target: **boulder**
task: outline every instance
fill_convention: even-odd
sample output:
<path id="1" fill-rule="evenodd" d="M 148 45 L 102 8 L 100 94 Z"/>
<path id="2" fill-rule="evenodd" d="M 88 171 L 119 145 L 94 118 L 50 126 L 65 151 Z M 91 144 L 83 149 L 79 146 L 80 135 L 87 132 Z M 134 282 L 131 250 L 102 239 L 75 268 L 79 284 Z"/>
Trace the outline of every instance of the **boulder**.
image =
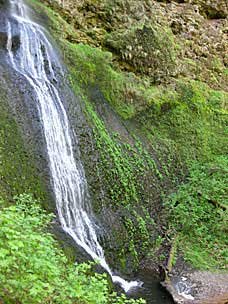
<path id="1" fill-rule="evenodd" d="M 177 56 L 177 48 L 175 47 L 174 36 L 170 30 L 161 26 L 158 24 L 151 22 L 142 26 L 138 25 L 123 32 L 117 31 L 107 36 L 105 43 L 107 47 L 111 48 L 115 52 L 117 53 L 121 61 L 130 66 L 132 70 L 142 74 L 146 74 L 152 78 L 152 82 L 158 83 L 170 76 L 176 76 L 178 67 Z"/>

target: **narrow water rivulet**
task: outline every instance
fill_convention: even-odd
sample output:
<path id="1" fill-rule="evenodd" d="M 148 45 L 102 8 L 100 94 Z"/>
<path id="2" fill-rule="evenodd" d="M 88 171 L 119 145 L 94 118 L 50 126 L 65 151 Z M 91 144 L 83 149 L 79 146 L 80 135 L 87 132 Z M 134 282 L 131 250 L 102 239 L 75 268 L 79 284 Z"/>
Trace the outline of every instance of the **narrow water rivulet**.
<path id="1" fill-rule="evenodd" d="M 110 274 L 114 283 L 119 283 L 126 292 L 133 287 L 139 286 L 141 283 L 137 281 L 128 282 L 118 276 L 114 276 L 105 259 L 104 252 L 97 239 L 96 230 L 87 184 L 83 167 L 79 160 L 75 161 L 72 142 L 72 134 L 67 116 L 59 90 L 58 77 L 56 72 L 64 74 L 63 68 L 44 28 L 32 20 L 29 13 L 29 8 L 22 0 L 10 0 L 10 14 L 7 25 L 8 37 L 7 46 L 9 63 L 15 71 L 24 77 L 29 83 L 35 92 L 39 114 L 46 143 L 53 188 L 55 196 L 58 214 L 63 230 L 71 236 L 79 246 L 83 248 L 94 260 L 98 260 L 103 268 Z M 16 51 L 13 47 L 13 38 L 16 32 L 20 37 L 20 43 Z"/>

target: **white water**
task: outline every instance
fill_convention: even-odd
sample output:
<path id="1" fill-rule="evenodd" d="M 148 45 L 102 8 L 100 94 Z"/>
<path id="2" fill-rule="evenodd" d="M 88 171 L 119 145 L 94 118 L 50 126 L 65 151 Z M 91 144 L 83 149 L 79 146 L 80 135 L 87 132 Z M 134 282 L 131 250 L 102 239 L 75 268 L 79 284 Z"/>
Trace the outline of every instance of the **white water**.
<path id="1" fill-rule="evenodd" d="M 187 279 L 183 277 L 182 276 L 181 281 L 179 281 L 176 285 L 177 293 L 182 296 L 186 299 L 190 300 L 194 300 L 194 298 L 191 294 L 191 288 L 187 282 L 186 281 Z"/>
<path id="2" fill-rule="evenodd" d="M 55 72 L 63 73 L 61 65 L 55 52 L 47 37 L 45 29 L 40 25 L 31 20 L 29 14 L 29 8 L 20 0 L 11 0 L 11 18 L 7 23 L 8 35 L 7 48 L 10 62 L 13 68 L 27 79 L 36 94 L 40 117 L 46 142 L 53 187 L 56 200 L 56 204 L 61 225 L 65 232 L 69 234 L 74 240 L 80 246 L 110 274 L 114 283 L 118 283 L 126 292 L 133 288 L 142 284 L 137 281 L 128 282 L 118 276 L 114 276 L 105 259 L 103 250 L 97 239 L 96 228 L 93 219 L 94 218 L 91 207 L 84 170 L 80 161 L 75 161 L 73 152 L 70 128 L 66 112 L 62 103 L 58 89 L 57 78 Z M 20 44 L 19 49 L 15 52 L 12 48 L 12 42 L 16 31 L 20 36 Z"/>

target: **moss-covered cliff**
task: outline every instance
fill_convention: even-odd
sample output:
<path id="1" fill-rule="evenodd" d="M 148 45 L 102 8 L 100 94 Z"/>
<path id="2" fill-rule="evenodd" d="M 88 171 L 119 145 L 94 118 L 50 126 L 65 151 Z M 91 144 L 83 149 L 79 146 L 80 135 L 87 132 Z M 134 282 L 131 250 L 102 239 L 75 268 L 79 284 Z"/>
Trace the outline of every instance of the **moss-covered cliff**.
<path id="1" fill-rule="evenodd" d="M 14 196 L 24 192 L 33 193 L 35 198 L 40 198 L 47 208 L 50 203 L 50 197 L 48 193 L 49 187 L 45 183 L 47 180 L 46 162 L 44 159 L 44 150 L 41 154 L 41 138 L 36 134 L 37 130 L 35 127 L 36 123 L 36 119 L 29 110 L 29 104 L 25 105 L 26 101 L 30 100 L 30 104 L 33 96 L 29 96 L 29 90 L 22 80 L 17 79 L 8 66 L 3 63 L 0 66 L 0 154 L 0 196 L 8 202 L 11 202 Z M 16 82 L 18 80 L 20 84 Z"/>
<path id="2" fill-rule="evenodd" d="M 79 131 L 74 116 L 74 104 L 69 105 L 69 113 L 72 125 L 77 131 L 95 209 L 99 220 L 107 230 L 100 235 L 111 265 L 128 272 L 142 263 L 155 268 L 160 264 L 166 265 L 172 240 L 178 234 L 178 243 L 182 253 L 187 251 L 187 259 L 198 261 L 203 255 L 217 254 L 202 243 L 198 260 L 193 251 L 189 253 L 186 249 L 189 243 L 197 243 L 199 239 L 185 233 L 181 234 L 170 216 L 170 207 L 175 214 L 175 205 L 165 203 L 170 194 L 177 191 L 179 185 L 185 182 L 193 163 L 210 163 L 216 156 L 227 157 L 227 106 L 228 102 L 227 83 L 227 5 L 220 3 L 159 1 L 66 1 L 60 3 L 53 1 L 41 1 L 49 6 L 38 5 L 40 11 L 44 10 L 49 16 L 49 28 L 62 48 L 63 58 L 68 67 L 70 74 L 69 80 L 76 95 L 80 97 L 89 128 L 84 125 Z M 207 268 L 225 266 L 225 258 L 218 261 L 207 259 Z M 227 193 L 226 185 L 220 184 L 221 191 Z M 191 228 L 197 228 L 196 223 L 189 221 Z M 208 232 L 204 231 L 200 238 L 205 238 Z M 222 253 L 223 241 L 218 245 Z M 222 204 L 226 203 L 226 194 L 222 200 Z M 212 243 L 217 235 L 212 233 Z M 187 198 L 181 204 L 187 204 Z"/>
<path id="3" fill-rule="evenodd" d="M 93 1 L 89 0 L 79 1 L 55 1 L 47 1 L 55 10 L 60 11 L 65 20 L 75 28 L 74 32 L 65 33 L 65 37 L 71 42 L 87 44 L 111 51 L 115 62 L 122 70 L 136 72 L 137 74 L 150 76 L 150 82 L 170 82 L 173 77 L 182 76 L 206 82 L 214 88 L 226 89 L 227 77 L 227 15 L 228 10 L 226 1 L 147 1 L 129 1 L 125 0 L 113 1 L 106 0 L 102 1 Z"/>

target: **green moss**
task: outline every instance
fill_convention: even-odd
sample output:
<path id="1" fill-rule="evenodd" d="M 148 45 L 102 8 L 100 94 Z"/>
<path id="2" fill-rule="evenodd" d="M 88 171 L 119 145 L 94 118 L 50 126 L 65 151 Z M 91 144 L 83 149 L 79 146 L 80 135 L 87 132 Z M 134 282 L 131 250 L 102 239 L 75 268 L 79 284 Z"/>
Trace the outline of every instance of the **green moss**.
<path id="1" fill-rule="evenodd" d="M 46 5 L 46 1 L 40 0 L 27 0 L 29 1 L 29 5 L 36 11 L 36 13 L 40 18 L 40 20 L 44 23 L 48 25 L 49 29 L 55 38 L 59 40 L 64 39 L 68 39 L 72 40 L 77 39 L 77 34 L 73 27 L 69 24 L 56 12 L 50 7 Z"/>
<path id="2" fill-rule="evenodd" d="M 143 74 L 149 75 L 151 82 L 157 83 L 161 81 L 161 79 L 167 78 L 171 75 L 175 75 L 175 71 L 177 64 L 177 60 L 178 48 L 174 41 L 174 36 L 172 32 L 169 28 L 160 25 L 152 20 L 144 25 L 140 23 L 126 30 L 117 30 L 107 35 L 106 44 L 113 51 L 119 55 L 121 60 L 127 63 L 128 66 L 125 65 L 126 68 L 130 67 L 130 70 Z"/>
<path id="3" fill-rule="evenodd" d="M 215 112 L 226 115 L 227 114 L 228 106 L 228 93 L 221 90 L 222 91 L 214 90 L 209 90 L 209 93 L 208 102 L 213 110 Z"/>
<path id="4" fill-rule="evenodd" d="M 170 94 L 164 102 L 160 102 L 160 106 L 155 109 L 151 105 L 146 111 L 142 111 L 137 118 L 151 141 L 163 143 L 164 147 L 167 143 L 171 150 L 177 149 L 181 158 L 187 160 L 203 158 L 210 158 L 215 152 L 218 153 L 222 151 L 227 142 L 227 130 L 226 126 L 227 118 L 227 93 L 220 91 L 211 90 L 206 84 L 200 82 L 192 81 L 186 79 L 176 82 L 174 93 Z"/>
<path id="5" fill-rule="evenodd" d="M 127 231 L 129 244 L 128 250 L 133 258 L 134 266 L 137 267 L 139 258 L 146 249 L 150 247 L 152 241 L 150 233 L 155 227 L 146 205 L 146 193 L 144 193 L 144 178 L 147 172 L 153 172 L 157 179 L 164 179 L 158 168 L 156 163 L 137 138 L 133 147 L 129 144 L 123 144 L 118 136 L 109 134 L 104 124 L 98 116 L 89 102 L 87 100 L 86 105 L 86 110 L 93 128 L 96 148 L 99 153 L 99 168 L 103 183 L 103 187 L 106 191 L 105 204 L 111 204 L 113 210 L 122 210 L 123 214 L 127 214 L 121 219 Z M 140 203 L 144 201 L 144 206 Z"/>
<path id="6" fill-rule="evenodd" d="M 33 192 L 36 198 L 41 198 L 44 202 L 47 197 L 42 179 L 38 176 L 34 158 L 29 151 L 26 150 L 23 139 L 20 133 L 17 122 L 15 120 L 12 116 L 8 108 L 6 97 L 2 89 L 0 92 L 0 109 L 1 107 L 0 116 L 0 192 L 4 199 L 11 200 L 14 195 L 24 192 Z"/>
<path id="7" fill-rule="evenodd" d="M 132 98 L 137 92 L 136 85 L 134 82 L 134 78 L 129 74 L 123 74 L 113 69 L 112 64 L 112 53 L 102 51 L 96 48 L 81 44 L 76 45 L 65 42 L 65 47 L 67 44 L 67 62 L 69 66 L 74 68 L 71 71 L 71 75 L 74 80 L 78 82 L 86 95 L 89 95 L 88 89 L 91 87 L 99 88 L 99 90 L 106 100 L 110 103 L 117 113 L 121 115 L 125 119 L 127 119 L 134 116 L 136 111 Z"/>
<path id="8" fill-rule="evenodd" d="M 214 57 L 212 61 L 211 62 L 211 66 L 214 72 L 217 73 L 222 73 L 224 69 L 224 65 L 222 61 L 219 57 Z"/>
<path id="9" fill-rule="evenodd" d="M 65 61 L 70 71 L 71 83 L 75 93 L 82 98 L 89 121 L 93 130 L 93 136 L 99 159 L 99 168 L 106 196 L 106 204 L 110 204 L 114 210 L 122 210 L 126 216 L 123 220 L 129 237 L 128 244 L 135 263 L 140 259 L 140 250 L 145 252 L 151 242 L 148 234 L 155 231 L 150 214 L 156 200 L 160 203 L 162 190 L 164 196 L 173 189 L 186 174 L 185 168 L 194 160 L 201 161 L 209 161 L 214 155 L 227 153 L 227 104 L 228 96 L 226 92 L 213 90 L 205 83 L 187 78 L 175 79 L 169 79 L 170 85 L 155 85 L 151 86 L 151 82 L 159 82 L 162 77 L 167 79 L 175 73 L 178 50 L 173 37 L 166 29 L 162 29 L 162 35 L 158 36 L 162 28 L 156 27 L 154 32 L 152 25 L 147 28 L 143 25 L 132 28 L 127 32 L 118 32 L 110 34 L 106 42 L 121 56 L 123 61 L 129 63 L 123 67 L 129 72 L 124 72 L 117 68 L 112 54 L 84 44 L 75 44 L 73 36 L 77 33 L 56 14 L 49 10 L 46 10 L 50 18 L 50 26 L 62 48 Z M 134 127 L 131 133 L 141 134 L 149 149 L 145 149 L 140 140 L 133 136 L 131 145 L 110 132 L 95 110 L 96 106 L 92 106 L 93 90 L 97 91 L 123 119 L 132 121 Z M 146 51 L 157 52 L 156 61 L 146 65 L 146 58 L 137 57 L 133 54 L 134 48 L 129 47 L 136 36 Z M 145 194 L 144 187 L 145 179 L 151 179 L 151 185 L 155 185 L 157 198 L 151 202 Z M 161 247 L 163 240 L 159 235 L 154 245 L 154 252 Z M 198 71 L 197 63 L 187 60 L 193 70 Z M 119 255 L 124 265 L 125 249 L 121 248 Z M 220 65 L 217 61 L 213 62 L 215 72 L 221 69 Z M 128 71 L 138 71 L 138 76 Z M 147 69 L 152 67 L 151 75 Z M 182 234 L 184 240 L 187 231 Z M 157 157 L 152 157 L 152 150 Z M 101 206 L 97 206 L 98 212 Z"/>
<path id="10" fill-rule="evenodd" d="M 179 246 L 182 250 L 186 260 L 190 262 L 194 267 L 202 269 L 225 269 L 228 259 L 228 252 L 226 248 L 226 235 L 227 223 L 228 189 L 227 185 L 228 171 L 228 157 L 226 155 L 217 157 L 212 162 L 199 164 L 198 162 L 192 165 L 187 183 L 180 186 L 177 193 L 172 195 L 166 205 L 168 209 L 169 216 L 169 225 L 173 234 L 178 233 L 180 242 Z"/>

